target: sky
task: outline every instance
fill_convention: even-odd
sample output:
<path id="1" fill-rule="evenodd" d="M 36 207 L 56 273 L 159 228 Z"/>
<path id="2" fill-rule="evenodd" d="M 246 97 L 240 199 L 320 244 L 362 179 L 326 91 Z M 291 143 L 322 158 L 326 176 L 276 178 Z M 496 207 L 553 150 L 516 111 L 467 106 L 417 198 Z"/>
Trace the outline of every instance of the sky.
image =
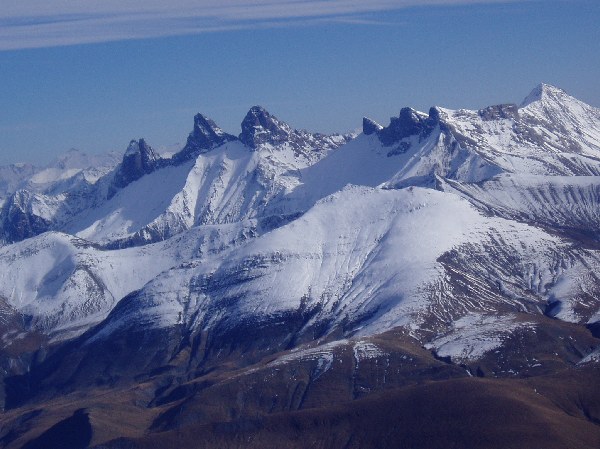
<path id="1" fill-rule="evenodd" d="M 539 0 L 517 1 L 491 0 L 231 0 L 0 0 L 0 164 L 27 162 L 41 165 L 72 148 L 94 153 L 125 150 L 130 139 L 144 138 L 153 148 L 181 148 L 193 126 L 193 114 L 200 112 L 212 118 L 229 133 L 238 134 L 241 120 L 252 105 L 261 105 L 295 128 L 321 132 L 346 132 L 358 129 L 365 115 L 385 124 L 406 105 L 426 112 L 430 106 L 477 109 L 494 103 L 519 102 L 540 82 L 552 84 L 595 107 L 600 107 L 600 0 Z"/>

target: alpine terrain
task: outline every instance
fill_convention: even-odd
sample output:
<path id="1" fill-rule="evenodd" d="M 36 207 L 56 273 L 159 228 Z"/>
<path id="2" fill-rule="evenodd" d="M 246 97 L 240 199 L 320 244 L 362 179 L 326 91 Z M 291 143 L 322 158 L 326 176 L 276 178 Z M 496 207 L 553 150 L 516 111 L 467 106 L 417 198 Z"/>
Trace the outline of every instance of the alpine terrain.
<path id="1" fill-rule="evenodd" d="M 474 111 L 433 107 L 426 113 L 403 107 L 386 127 L 364 117 L 362 134 L 326 135 L 295 129 L 258 106 L 252 107 L 242 121 L 240 135 L 228 134 L 207 117 L 197 114 L 185 146 L 173 155 L 160 155 L 144 139 L 132 140 L 123 155 L 90 156 L 74 150 L 45 167 L 13 165 L 0 168 L 0 447 L 7 448 L 428 448 L 600 448 L 600 111 L 549 85 L 540 84 L 519 104 L 501 104 Z"/>

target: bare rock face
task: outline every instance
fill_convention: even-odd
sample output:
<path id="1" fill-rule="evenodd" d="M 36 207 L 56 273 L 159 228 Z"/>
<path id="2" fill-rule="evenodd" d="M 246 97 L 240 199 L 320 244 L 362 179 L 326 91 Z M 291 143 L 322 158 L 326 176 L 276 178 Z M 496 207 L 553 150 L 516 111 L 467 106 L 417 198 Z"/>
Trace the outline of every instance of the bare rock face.
<path id="1" fill-rule="evenodd" d="M 150 146 L 146 143 L 144 139 L 137 140 L 139 141 L 132 140 L 129 145 L 125 153 L 121 164 L 115 174 L 113 185 L 115 189 L 122 188 L 142 177 L 143 175 L 151 173 L 156 168 L 156 164 L 159 159 L 159 157 Z"/>
<path id="2" fill-rule="evenodd" d="M 260 106 L 254 106 L 248 112 L 241 124 L 242 131 L 239 137 L 240 141 L 251 148 L 255 148 L 262 144 L 268 143 L 273 145 L 277 145 L 287 140 L 293 133 L 291 127 L 270 114 L 267 110 Z"/>
<path id="3" fill-rule="evenodd" d="M 254 106 L 248 112 L 241 124 L 242 131 L 238 139 L 251 149 L 255 150 L 266 145 L 274 147 L 288 146 L 293 149 L 295 153 L 303 155 L 314 160 L 313 153 L 319 153 L 323 154 L 327 151 L 336 148 L 352 139 L 353 135 L 341 135 L 337 134 L 329 135 L 318 133 L 311 133 L 304 130 L 294 129 L 287 124 L 271 114 L 261 106 Z"/>
<path id="4" fill-rule="evenodd" d="M 19 190 L 9 197 L 2 211 L 2 225 L 4 233 L 4 240 L 8 242 L 14 242 L 23 240 L 49 230 L 51 225 L 50 221 L 36 214 L 32 209 L 31 205 L 34 195 L 30 192 L 26 190 Z"/>
<path id="5" fill-rule="evenodd" d="M 212 120 L 199 113 L 194 118 L 194 126 L 193 130 L 189 135 L 186 144 L 182 150 L 173 157 L 173 162 L 177 164 L 194 158 L 201 154 L 205 153 L 227 142 L 236 140 L 235 136 L 226 133 Z"/>
<path id="6" fill-rule="evenodd" d="M 362 128 L 363 130 L 363 134 L 367 135 L 371 135 L 380 131 L 384 127 L 379 124 L 373 120 L 366 117 L 363 117 L 363 124 Z"/>
<path id="7" fill-rule="evenodd" d="M 479 110 L 478 113 L 481 118 L 485 121 L 489 121 L 503 119 L 512 119 L 519 120 L 519 114 L 517 105 L 513 104 L 501 104 L 487 107 Z"/>
<path id="8" fill-rule="evenodd" d="M 376 131 L 380 140 L 384 146 L 392 146 L 404 139 L 413 136 L 427 137 L 439 121 L 439 114 L 436 108 L 431 108 L 429 116 L 418 112 L 411 108 L 406 107 L 401 109 L 400 113 L 398 117 L 392 117 L 389 126 Z"/>

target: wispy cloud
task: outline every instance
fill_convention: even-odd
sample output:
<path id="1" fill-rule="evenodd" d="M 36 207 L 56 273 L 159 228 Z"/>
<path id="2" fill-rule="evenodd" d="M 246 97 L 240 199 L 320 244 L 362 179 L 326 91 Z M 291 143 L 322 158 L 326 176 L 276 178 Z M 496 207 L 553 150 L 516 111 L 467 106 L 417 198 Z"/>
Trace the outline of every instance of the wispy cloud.
<path id="1" fill-rule="evenodd" d="M 361 25 L 389 25 L 388 22 L 375 20 L 365 14 L 396 10 L 413 6 L 454 5 L 515 2 L 519 0 L 288 0 L 171 0 L 167 2 L 163 0 L 60 0 L 3 0 L 0 12 L 0 50 L 7 50 L 56 46 L 181 35 L 242 29 L 287 26 L 327 21 Z"/>

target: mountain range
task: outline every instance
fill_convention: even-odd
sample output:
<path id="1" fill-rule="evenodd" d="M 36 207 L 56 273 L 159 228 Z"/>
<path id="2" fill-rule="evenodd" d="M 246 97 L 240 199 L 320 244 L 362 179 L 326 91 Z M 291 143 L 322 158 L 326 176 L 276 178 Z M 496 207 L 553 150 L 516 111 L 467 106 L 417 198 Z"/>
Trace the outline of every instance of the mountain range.
<path id="1" fill-rule="evenodd" d="M 416 448 L 497 448 L 600 448 L 600 110 L 575 99 L 559 88 L 541 83 L 519 104 L 501 104 L 474 111 L 433 107 L 426 113 L 403 107 L 386 127 L 364 117 L 362 133 L 326 135 L 295 129 L 259 106 L 252 107 L 241 123 L 240 135 L 228 134 L 203 114 L 196 115 L 186 143 L 177 153 L 162 156 L 143 139 L 132 140 L 123 155 L 90 156 L 74 150 L 43 168 L 23 164 L 0 167 L 0 406 L 0 448 L 286 447 Z"/>

